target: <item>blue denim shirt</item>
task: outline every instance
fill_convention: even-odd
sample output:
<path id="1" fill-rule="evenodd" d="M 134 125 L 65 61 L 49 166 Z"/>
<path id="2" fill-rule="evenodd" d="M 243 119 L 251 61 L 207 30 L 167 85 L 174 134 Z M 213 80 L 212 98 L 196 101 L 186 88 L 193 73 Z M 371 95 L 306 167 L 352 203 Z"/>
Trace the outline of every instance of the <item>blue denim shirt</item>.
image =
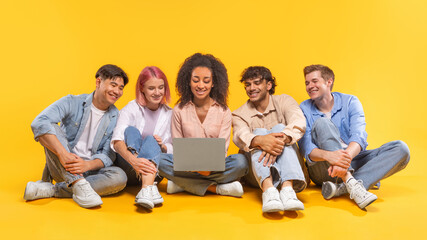
<path id="1" fill-rule="evenodd" d="M 368 144 L 366 140 L 367 138 L 365 117 L 362 105 L 356 96 L 334 92 L 332 94 L 334 98 L 334 105 L 331 114 L 331 120 L 339 130 L 341 139 L 348 145 L 351 142 L 356 142 L 361 146 L 362 150 L 365 150 Z M 312 161 L 309 156 L 313 149 L 318 148 L 312 141 L 311 131 L 314 123 L 319 117 L 326 117 L 326 115 L 318 110 L 311 98 L 301 103 L 300 106 L 306 118 L 307 124 L 305 135 L 299 140 L 299 146 L 303 155 L 309 164 Z"/>
<path id="2" fill-rule="evenodd" d="M 84 130 L 89 117 L 90 116 L 93 93 L 92 94 L 72 95 L 68 95 L 60 99 L 49 106 L 38 115 L 34 120 L 31 125 L 35 140 L 38 141 L 38 137 L 47 134 L 57 135 L 52 124 L 60 123 L 61 127 L 64 131 L 69 144 L 69 149 L 72 150 L 77 143 Z M 98 128 L 93 142 L 92 151 L 92 159 L 100 159 L 103 163 L 105 167 L 111 166 L 116 157 L 115 152 L 110 147 L 110 142 L 114 128 L 115 127 L 118 115 L 118 109 L 113 105 L 111 105 L 102 118 Z"/>

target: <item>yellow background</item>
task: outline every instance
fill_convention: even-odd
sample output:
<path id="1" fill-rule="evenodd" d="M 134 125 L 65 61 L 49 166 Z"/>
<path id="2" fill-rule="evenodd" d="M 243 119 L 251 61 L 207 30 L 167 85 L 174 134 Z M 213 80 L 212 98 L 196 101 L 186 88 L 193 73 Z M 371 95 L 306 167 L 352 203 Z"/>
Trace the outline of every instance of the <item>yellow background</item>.
<path id="1" fill-rule="evenodd" d="M 0 10 L 0 63 L 2 84 L 0 143 L 2 155 L 0 173 L 0 225 L 2 237 L 24 239 L 64 239 L 181 238 L 196 239 L 203 238 L 296 239 L 317 238 L 340 239 L 379 239 L 424 238 L 426 215 L 426 148 L 424 139 L 427 134 L 425 96 L 423 83 L 426 70 L 427 42 L 427 2 L 419 0 L 303 1 L 133 1 L 1 1 Z M 380 198 L 364 212 L 346 197 L 327 201 L 321 197 L 320 189 L 312 186 L 297 196 L 305 203 L 306 210 L 297 213 L 273 214 L 261 214 L 261 190 L 245 187 L 246 194 L 241 199 L 208 195 L 202 198 L 185 194 L 165 195 L 165 181 L 159 186 L 166 203 L 149 214 L 132 204 L 138 188 L 129 188 L 116 196 L 104 198 L 102 208 L 91 210 L 81 209 L 70 199 L 48 199 L 26 202 L 22 198 L 26 182 L 40 179 L 44 163 L 44 156 L 41 146 L 32 139 L 30 124 L 37 114 L 54 101 L 67 94 L 90 93 L 95 87 L 95 73 L 101 65 L 111 63 L 120 66 L 128 73 L 130 80 L 123 96 L 115 105 L 120 109 L 134 98 L 135 81 L 143 66 L 152 65 L 160 67 L 169 79 L 173 94 L 171 107 L 177 98 L 173 90 L 178 69 L 183 60 L 195 52 L 210 53 L 221 59 L 228 69 L 230 82 L 229 107 L 233 111 L 248 99 L 238 80 L 243 69 L 252 65 L 262 65 L 268 67 L 279 81 L 276 93 L 287 93 L 300 102 L 307 98 L 302 70 L 305 65 L 320 63 L 330 66 L 337 76 L 333 90 L 358 95 L 366 113 L 369 148 L 375 148 L 388 141 L 399 139 L 407 142 L 411 151 L 411 162 L 405 170 L 382 182 L 381 190 L 373 192 Z M 229 153 L 236 153 L 237 147 L 231 146 Z"/>

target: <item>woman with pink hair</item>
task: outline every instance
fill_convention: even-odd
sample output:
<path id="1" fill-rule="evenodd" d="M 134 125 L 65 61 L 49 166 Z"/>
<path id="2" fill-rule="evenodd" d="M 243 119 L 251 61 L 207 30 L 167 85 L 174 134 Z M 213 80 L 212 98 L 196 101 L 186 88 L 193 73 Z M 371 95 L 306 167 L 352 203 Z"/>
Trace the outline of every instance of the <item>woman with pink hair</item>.
<path id="1" fill-rule="evenodd" d="M 158 170 L 158 160 L 157 156 L 161 153 L 172 153 L 171 120 L 172 110 L 167 104 L 170 99 L 170 92 L 168 82 L 164 73 L 159 68 L 151 66 L 143 69 L 138 78 L 136 86 L 136 99 L 131 101 L 121 110 L 112 138 L 111 147 L 118 154 L 115 164 L 123 169 L 127 175 L 129 185 L 141 184 L 143 186 L 136 197 L 135 202 L 140 205 L 151 210 L 157 204 L 163 203 L 163 199 L 158 190 L 155 181 Z"/>

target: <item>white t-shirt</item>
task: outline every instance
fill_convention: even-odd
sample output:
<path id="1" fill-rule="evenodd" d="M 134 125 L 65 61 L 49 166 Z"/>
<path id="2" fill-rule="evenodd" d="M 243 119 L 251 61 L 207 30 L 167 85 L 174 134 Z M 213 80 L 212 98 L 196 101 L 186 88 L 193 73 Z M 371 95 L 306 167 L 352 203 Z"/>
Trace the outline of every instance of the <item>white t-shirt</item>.
<path id="1" fill-rule="evenodd" d="M 97 109 L 92 103 L 91 106 L 91 112 L 84 130 L 77 143 L 73 149 L 72 151 L 77 155 L 83 159 L 88 160 L 90 160 L 92 156 L 92 147 L 93 143 L 97 130 L 102 118 L 106 111 L 104 111 Z"/>
<path id="2" fill-rule="evenodd" d="M 124 141 L 124 133 L 126 128 L 130 126 L 135 127 L 142 133 L 146 127 L 147 123 L 147 108 L 139 105 L 135 100 L 132 100 L 123 108 L 120 111 L 116 126 L 114 130 L 111 142 L 111 148 L 115 151 L 113 142 L 117 140 Z M 157 121 L 150 121 L 155 122 L 154 131 L 150 135 L 154 134 L 160 136 L 163 142 L 167 147 L 167 153 L 173 154 L 173 150 L 171 132 L 171 125 L 172 109 L 166 105 L 162 104 L 160 108 L 156 111 L 160 115 L 157 117 Z"/>

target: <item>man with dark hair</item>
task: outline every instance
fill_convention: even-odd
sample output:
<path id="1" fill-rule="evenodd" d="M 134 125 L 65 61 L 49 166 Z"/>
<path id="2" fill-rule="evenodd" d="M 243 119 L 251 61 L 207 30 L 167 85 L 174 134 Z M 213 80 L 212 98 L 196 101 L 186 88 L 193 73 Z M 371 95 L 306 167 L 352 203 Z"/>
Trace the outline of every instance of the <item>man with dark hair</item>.
<path id="1" fill-rule="evenodd" d="M 405 168 L 410 159 L 408 146 L 402 141 L 389 142 L 374 150 L 366 150 L 367 144 L 367 134 L 365 130 L 366 123 L 363 108 L 357 97 L 336 92 L 331 92 L 335 77 L 333 72 L 329 67 L 321 65 L 311 65 L 304 68 L 306 90 L 310 98 L 300 104 L 307 121 L 307 131 L 299 143 L 302 153 L 307 161 L 310 177 L 315 184 L 322 185 L 322 194 L 325 199 L 329 199 L 349 193 L 358 206 L 363 209 L 378 198 L 367 190 L 375 186 L 379 187 L 379 181 Z"/>
<path id="2" fill-rule="evenodd" d="M 96 72 L 96 90 L 91 94 L 69 95 L 60 99 L 48 107 L 37 116 L 31 125 L 35 140 L 40 142 L 45 149 L 46 163 L 42 179 L 36 182 L 28 182 L 24 194 L 24 200 L 31 200 L 52 197 L 72 197 L 75 202 L 82 207 L 89 208 L 101 205 L 102 201 L 99 195 L 108 195 L 120 191 L 125 187 L 127 179 L 126 174 L 119 168 L 112 165 L 116 155 L 110 148 L 110 141 L 118 116 L 118 110 L 113 104 L 122 96 L 124 87 L 128 82 L 128 78 L 125 72 L 115 65 L 104 65 Z M 52 178 L 57 183 L 52 185 Z"/>
<path id="3" fill-rule="evenodd" d="M 252 169 L 256 179 L 263 192 L 262 197 L 263 205 L 262 212 L 275 212 L 285 210 L 304 210 L 304 204 L 298 200 L 295 193 L 303 190 L 307 186 L 300 163 L 300 157 L 295 143 L 302 137 L 305 131 L 305 120 L 303 114 L 296 101 L 288 95 L 274 95 L 276 83 L 269 69 L 258 66 L 247 68 L 242 74 L 241 82 L 243 82 L 249 99 L 245 104 L 232 113 L 234 134 L 233 141 L 240 149 L 251 155 Z M 280 184 L 280 194 L 277 188 Z"/>

